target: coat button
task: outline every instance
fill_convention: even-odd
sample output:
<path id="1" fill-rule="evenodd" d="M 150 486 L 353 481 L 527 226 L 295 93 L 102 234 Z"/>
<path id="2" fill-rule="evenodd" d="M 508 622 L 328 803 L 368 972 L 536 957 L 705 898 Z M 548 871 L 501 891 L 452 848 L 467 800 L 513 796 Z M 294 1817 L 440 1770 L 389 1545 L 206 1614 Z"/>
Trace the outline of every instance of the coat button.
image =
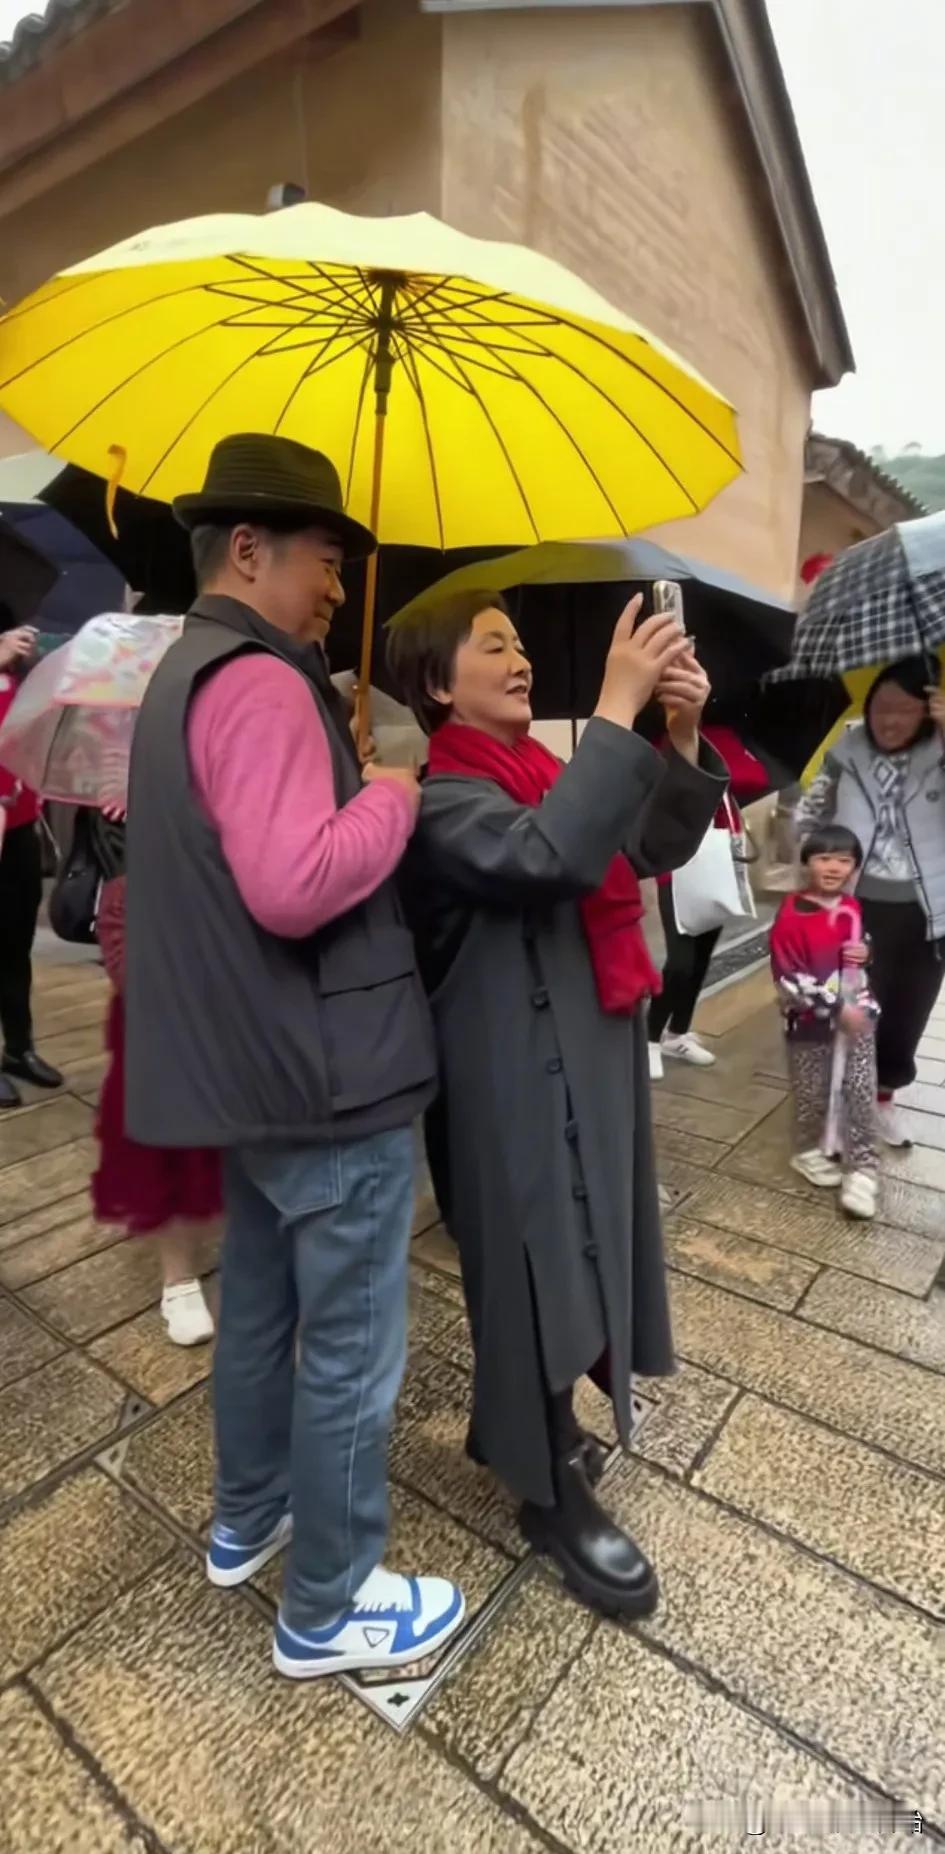
<path id="1" fill-rule="evenodd" d="M 542 987 L 535 990 L 531 996 L 531 1004 L 537 1011 L 548 1007 L 550 1001 L 549 996 L 549 992 L 546 987 Z"/>
<path id="2" fill-rule="evenodd" d="M 563 1068 L 563 1060 L 559 1057 L 554 1057 L 547 1062 L 546 1067 L 547 1073 L 553 1075 L 561 1073 Z"/>
<path id="3" fill-rule="evenodd" d="M 564 1136 L 567 1142 L 573 1145 L 577 1143 L 579 1130 L 577 1121 L 572 1119 L 567 1122 L 564 1129 Z"/>
<path id="4" fill-rule="evenodd" d="M 593 1260 L 598 1259 L 599 1251 L 597 1245 L 593 1243 L 587 1243 L 584 1247 L 582 1252 L 586 1258 Z"/>
<path id="5" fill-rule="evenodd" d="M 579 1183 L 574 1186 L 572 1190 L 572 1195 L 575 1200 L 582 1203 L 588 1199 L 588 1190 L 584 1184 Z"/>

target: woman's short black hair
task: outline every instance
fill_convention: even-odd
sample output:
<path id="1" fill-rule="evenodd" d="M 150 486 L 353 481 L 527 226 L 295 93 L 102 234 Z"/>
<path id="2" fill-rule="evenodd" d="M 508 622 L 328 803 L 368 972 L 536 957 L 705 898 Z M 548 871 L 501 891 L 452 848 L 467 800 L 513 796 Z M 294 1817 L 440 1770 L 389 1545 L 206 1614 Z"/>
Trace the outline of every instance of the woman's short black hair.
<path id="1" fill-rule="evenodd" d="M 839 824 L 823 824 L 811 831 L 801 845 L 800 858 L 802 866 L 806 867 L 813 856 L 836 855 L 846 855 L 852 857 L 857 868 L 862 866 L 864 853 L 860 840 L 853 831 Z"/>
<path id="2" fill-rule="evenodd" d="M 904 751 L 931 737 L 934 732 L 934 725 L 928 712 L 928 689 L 936 684 L 939 678 L 939 667 L 935 658 L 919 654 L 891 663 L 879 672 L 870 687 L 864 703 L 864 719 L 871 742 L 876 746 L 870 722 L 870 709 L 875 696 L 882 687 L 891 683 L 913 698 L 925 704 L 926 714 Z"/>
<path id="3" fill-rule="evenodd" d="M 483 590 L 470 590 L 454 594 L 441 602 L 390 626 L 388 630 L 387 659 L 390 674 L 423 731 L 429 736 L 450 718 L 450 707 L 434 698 L 432 690 L 448 690 L 452 687 L 457 650 L 471 632 L 475 620 L 483 611 L 496 610 L 509 617 L 509 608 L 500 593 Z"/>

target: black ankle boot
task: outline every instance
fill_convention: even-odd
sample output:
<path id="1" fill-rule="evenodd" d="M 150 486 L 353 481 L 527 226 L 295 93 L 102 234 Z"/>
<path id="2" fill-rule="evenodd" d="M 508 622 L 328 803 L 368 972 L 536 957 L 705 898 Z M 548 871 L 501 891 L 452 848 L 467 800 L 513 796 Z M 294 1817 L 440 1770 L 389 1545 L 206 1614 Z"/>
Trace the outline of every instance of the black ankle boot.
<path id="1" fill-rule="evenodd" d="M 602 1479 L 609 1457 L 608 1451 L 591 1435 L 583 1431 L 575 1445 L 583 1454 L 585 1469 L 589 1481 L 592 1487 L 597 1486 Z M 465 1443 L 465 1454 L 478 1466 L 488 1466 L 487 1460 L 480 1447 L 474 1427 L 470 1423 Z"/>
<path id="2" fill-rule="evenodd" d="M 555 1465 L 559 1500 L 554 1508 L 541 1508 L 526 1502 L 519 1515 L 523 1534 L 536 1551 L 549 1555 L 561 1569 L 566 1586 L 583 1601 L 607 1615 L 641 1618 L 654 1612 L 660 1591 L 655 1571 L 633 1540 L 612 1521 L 596 1499 L 587 1474 L 582 1450 L 578 1447 Z"/>

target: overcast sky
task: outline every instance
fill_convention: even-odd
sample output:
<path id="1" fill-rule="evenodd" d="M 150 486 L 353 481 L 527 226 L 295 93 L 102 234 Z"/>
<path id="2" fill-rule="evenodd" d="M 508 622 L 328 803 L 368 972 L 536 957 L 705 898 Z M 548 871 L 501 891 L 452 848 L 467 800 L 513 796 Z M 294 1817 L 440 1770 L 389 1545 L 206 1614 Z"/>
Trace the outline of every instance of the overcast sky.
<path id="1" fill-rule="evenodd" d="M 857 375 L 815 403 L 816 423 L 832 435 L 849 437 L 864 447 L 883 442 L 889 450 L 917 441 L 928 450 L 945 451 L 945 0 L 767 0 L 837 276 L 858 368 Z M 17 0 L 0 0 L 0 40 L 30 9 Z"/>

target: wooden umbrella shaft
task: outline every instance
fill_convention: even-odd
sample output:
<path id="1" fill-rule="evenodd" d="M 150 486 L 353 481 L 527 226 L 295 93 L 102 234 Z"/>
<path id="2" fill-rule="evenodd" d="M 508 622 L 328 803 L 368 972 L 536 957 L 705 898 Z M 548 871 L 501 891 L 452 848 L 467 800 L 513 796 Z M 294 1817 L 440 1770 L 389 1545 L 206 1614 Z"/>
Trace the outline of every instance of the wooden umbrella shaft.
<path id="1" fill-rule="evenodd" d="M 378 550 L 368 557 L 366 570 L 362 638 L 358 686 L 358 747 L 362 757 L 367 746 L 371 728 L 370 693 L 378 575 Z M 377 534 L 383 469 L 384 443 L 386 425 L 386 409 L 376 412 L 370 525 L 373 533 Z"/>
<path id="2" fill-rule="evenodd" d="M 394 360 L 392 340 L 394 307 L 399 279 L 392 276 L 379 277 L 380 287 L 377 327 L 377 344 L 374 367 L 375 425 L 370 524 L 373 533 L 377 536 L 380 522 L 380 509 L 387 410 Z M 367 563 L 357 707 L 357 741 L 360 757 L 364 757 L 371 731 L 371 712 L 370 691 L 378 580 L 378 550 L 374 551 Z"/>

